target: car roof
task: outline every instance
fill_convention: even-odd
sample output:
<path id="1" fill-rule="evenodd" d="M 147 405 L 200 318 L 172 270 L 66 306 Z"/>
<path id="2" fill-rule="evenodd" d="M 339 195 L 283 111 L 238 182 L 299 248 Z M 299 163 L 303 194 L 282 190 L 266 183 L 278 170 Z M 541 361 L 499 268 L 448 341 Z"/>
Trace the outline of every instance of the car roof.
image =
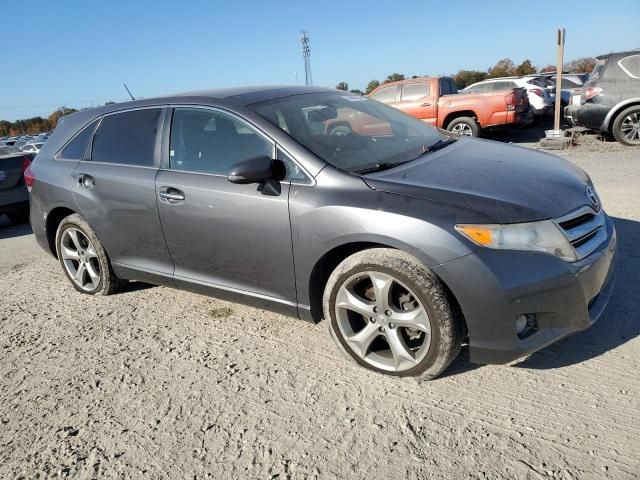
<path id="1" fill-rule="evenodd" d="M 612 56 L 625 56 L 637 54 L 640 54 L 640 48 L 638 49 L 633 49 L 628 51 L 618 52 L 612 52 L 600 55 L 596 57 L 598 60 L 602 60 L 608 58 Z"/>
<path id="2" fill-rule="evenodd" d="M 210 104 L 223 103 L 244 106 L 263 101 L 297 95 L 313 93 L 336 92 L 337 90 L 323 87 L 305 86 L 284 86 L 257 86 L 217 89 L 210 89 L 178 93 L 106 105 L 101 107 L 87 109 L 62 117 L 58 125 L 65 123 L 86 123 L 87 119 L 97 118 L 102 115 L 128 109 L 177 103 L 178 104 Z M 348 92 L 341 92 L 346 95 L 355 95 Z"/>

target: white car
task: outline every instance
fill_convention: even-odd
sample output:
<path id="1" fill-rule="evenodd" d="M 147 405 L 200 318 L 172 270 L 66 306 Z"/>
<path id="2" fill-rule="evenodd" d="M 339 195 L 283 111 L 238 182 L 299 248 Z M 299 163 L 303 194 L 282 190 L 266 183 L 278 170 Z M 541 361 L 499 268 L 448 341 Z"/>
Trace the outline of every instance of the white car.
<path id="1" fill-rule="evenodd" d="M 494 78 L 475 83 L 462 90 L 462 93 L 484 93 L 515 88 L 525 88 L 527 92 L 530 107 L 534 115 L 544 115 L 553 111 L 553 103 L 548 90 L 541 87 L 531 82 L 531 78 L 521 77 L 504 77 L 502 78 Z"/>
<path id="2" fill-rule="evenodd" d="M 43 145 L 45 143 L 43 142 L 30 142 L 20 147 L 20 151 L 38 153 Z"/>

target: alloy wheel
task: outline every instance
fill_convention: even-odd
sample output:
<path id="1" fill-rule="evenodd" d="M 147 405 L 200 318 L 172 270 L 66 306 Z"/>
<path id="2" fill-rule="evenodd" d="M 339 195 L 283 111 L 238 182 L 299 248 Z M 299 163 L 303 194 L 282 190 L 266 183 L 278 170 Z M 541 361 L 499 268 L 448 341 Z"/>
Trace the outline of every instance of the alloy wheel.
<path id="1" fill-rule="evenodd" d="M 425 358 L 431 343 L 431 323 L 426 310 L 413 291 L 392 275 L 380 272 L 368 271 L 351 276 L 339 287 L 335 302 L 335 312 L 338 329 L 346 343 L 353 353 L 367 363 L 381 370 L 399 372 L 413 368 Z"/>
<path id="2" fill-rule="evenodd" d="M 456 125 L 451 129 L 452 133 L 454 133 L 460 135 L 469 136 L 473 136 L 473 132 L 471 127 L 467 124 L 461 123 Z"/>
<path id="3" fill-rule="evenodd" d="M 79 229 L 71 227 L 65 230 L 62 235 L 60 242 L 60 253 L 66 270 L 69 276 L 76 285 L 81 289 L 87 292 L 91 292 L 97 289 L 100 283 L 101 276 L 100 267 L 96 251 L 93 245 L 85 233 Z"/>
<path id="4" fill-rule="evenodd" d="M 622 122 L 620 128 L 623 135 L 627 140 L 631 142 L 636 143 L 640 142 L 640 113 L 630 113 Z"/>

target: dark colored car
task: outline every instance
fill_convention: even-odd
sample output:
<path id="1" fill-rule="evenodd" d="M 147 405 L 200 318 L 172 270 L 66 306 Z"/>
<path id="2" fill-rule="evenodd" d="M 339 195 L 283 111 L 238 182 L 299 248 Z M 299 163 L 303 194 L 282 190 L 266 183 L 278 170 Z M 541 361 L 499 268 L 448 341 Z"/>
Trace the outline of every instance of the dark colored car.
<path id="1" fill-rule="evenodd" d="M 612 264 L 617 240 L 613 224 L 603 210 L 588 175 L 562 159 L 541 152 L 467 137 L 457 138 L 380 102 L 348 93 L 310 87 L 273 87 L 208 91 L 125 103 L 87 110 L 65 117 L 26 173 L 31 189 L 31 223 L 39 245 L 58 258 L 65 274 L 80 293 L 112 294 L 129 279 L 165 285 L 257 306 L 315 322 L 325 318 L 339 348 L 358 363 L 373 370 L 394 375 L 435 377 L 448 366 L 468 338 L 471 362 L 508 363 L 589 326 L 600 316 L 612 292 Z M 371 129 L 331 134 L 326 122 L 349 115 L 366 115 Z"/>
<path id="2" fill-rule="evenodd" d="M 625 52 L 613 53 L 597 57 L 598 61 L 587 82 L 583 85 L 579 105 L 570 105 L 565 108 L 564 113 L 566 119 L 571 124 L 600 131 L 607 134 L 612 134 L 617 141 L 627 146 L 640 146 L 640 49 Z"/>
<path id="3" fill-rule="evenodd" d="M 0 215 L 4 214 L 8 216 L 11 221 L 15 223 L 23 223 L 29 220 L 29 198 L 24 176 L 24 173 L 31 163 L 32 155 L 30 154 L 17 151 L 14 147 L 0 147 Z"/>

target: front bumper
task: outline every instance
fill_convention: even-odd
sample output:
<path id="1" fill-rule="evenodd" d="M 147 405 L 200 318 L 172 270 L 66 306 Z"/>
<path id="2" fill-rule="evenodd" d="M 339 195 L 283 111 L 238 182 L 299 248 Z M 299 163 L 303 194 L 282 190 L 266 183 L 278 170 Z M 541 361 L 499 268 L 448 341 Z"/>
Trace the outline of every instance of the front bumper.
<path id="1" fill-rule="evenodd" d="M 460 304 L 468 327 L 471 363 L 498 364 L 508 363 L 528 355 L 572 334 L 590 327 L 600 316 L 607 304 L 613 289 L 613 263 L 616 246 L 616 235 L 614 225 L 610 218 L 606 217 L 607 238 L 596 250 L 582 260 L 570 263 L 548 254 L 513 251 L 501 251 L 481 248 L 474 253 L 434 268 L 434 272 L 448 285 Z M 533 315 L 536 323 L 535 331 L 521 339 L 516 332 L 516 318 L 521 315 Z"/>

